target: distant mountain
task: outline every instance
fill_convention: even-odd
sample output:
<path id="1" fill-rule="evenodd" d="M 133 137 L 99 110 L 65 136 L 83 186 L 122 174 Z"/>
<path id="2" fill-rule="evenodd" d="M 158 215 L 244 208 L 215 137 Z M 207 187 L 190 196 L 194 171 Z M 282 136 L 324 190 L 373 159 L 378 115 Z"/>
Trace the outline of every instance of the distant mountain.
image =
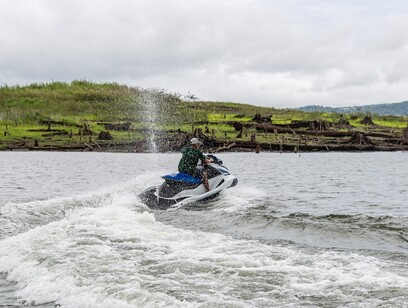
<path id="1" fill-rule="evenodd" d="M 408 101 L 398 103 L 380 104 L 366 105 L 362 106 L 344 107 L 327 107 L 315 105 L 311 105 L 303 107 L 297 108 L 297 109 L 308 112 L 326 112 L 349 113 L 369 113 L 383 115 L 408 116 Z"/>

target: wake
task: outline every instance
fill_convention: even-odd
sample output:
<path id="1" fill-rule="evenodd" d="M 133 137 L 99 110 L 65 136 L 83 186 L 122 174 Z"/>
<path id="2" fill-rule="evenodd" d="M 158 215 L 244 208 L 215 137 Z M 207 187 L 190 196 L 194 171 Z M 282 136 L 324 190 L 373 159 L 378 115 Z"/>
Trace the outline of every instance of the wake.
<path id="1" fill-rule="evenodd" d="M 139 199 L 137 195 L 146 188 L 149 183 L 160 177 L 157 173 L 146 173 L 136 177 L 133 179 L 124 183 L 119 183 L 109 187 L 104 187 L 92 192 L 81 193 L 68 197 L 56 197 L 43 200 L 34 200 L 29 202 L 17 203 L 11 201 L 0 207 L 0 239 L 2 239 L 22 233 L 39 226 L 45 225 L 62 219 L 71 213 L 84 208 L 97 208 L 109 206 L 116 204 L 127 204 L 137 211 L 148 211 L 148 209 Z"/>

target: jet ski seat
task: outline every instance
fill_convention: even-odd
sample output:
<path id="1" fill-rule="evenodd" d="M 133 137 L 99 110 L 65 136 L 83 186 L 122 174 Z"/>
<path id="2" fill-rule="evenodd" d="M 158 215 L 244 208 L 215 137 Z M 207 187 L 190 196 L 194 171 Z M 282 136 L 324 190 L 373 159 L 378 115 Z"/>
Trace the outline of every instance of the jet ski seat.
<path id="1" fill-rule="evenodd" d="M 201 184 L 202 182 L 203 181 L 199 178 L 196 178 L 184 173 L 174 173 L 172 174 L 168 174 L 161 177 L 167 181 L 174 182 L 181 182 L 183 183 L 192 185 L 193 184 Z"/>

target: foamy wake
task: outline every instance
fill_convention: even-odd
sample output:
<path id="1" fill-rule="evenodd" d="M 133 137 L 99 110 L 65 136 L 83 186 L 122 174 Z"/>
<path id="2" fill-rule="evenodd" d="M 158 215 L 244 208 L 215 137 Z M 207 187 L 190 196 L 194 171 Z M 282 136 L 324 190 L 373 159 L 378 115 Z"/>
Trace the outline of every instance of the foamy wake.
<path id="1" fill-rule="evenodd" d="M 54 198 L 23 203 L 18 203 L 10 202 L 0 207 L 0 239 L 2 239 L 31 229 L 63 218 L 70 212 L 79 208 L 97 208 L 110 205 L 115 199 L 119 195 L 127 193 L 137 195 L 144 189 L 161 179 L 159 173 L 147 173 L 138 176 L 134 179 L 124 183 L 120 183 L 106 187 L 102 187 L 98 190 L 85 193 L 75 193 L 71 196 L 65 197 Z M 147 208 L 142 204 L 137 204 L 142 211 Z"/>
<path id="2" fill-rule="evenodd" d="M 231 188 L 224 190 L 217 199 L 217 206 L 213 211 L 232 212 L 238 212 L 245 211 L 254 207 L 259 207 L 267 198 L 268 194 L 264 191 L 255 187 L 248 186 L 244 186 L 240 186 Z"/>
<path id="3" fill-rule="evenodd" d="M 0 272 L 8 272 L 8 279 L 18 282 L 18 304 L 38 304 L 54 302 L 66 307 L 148 307 L 169 306 L 173 307 L 258 306 L 310 305 L 311 298 L 327 305 L 336 301 L 361 303 L 365 305 L 390 304 L 408 300 L 408 278 L 402 274 L 392 272 L 382 260 L 350 253 L 316 251 L 307 253 L 290 248 L 264 245 L 256 241 L 238 240 L 218 234 L 182 230 L 156 222 L 154 214 L 144 211 L 134 192 L 110 193 L 110 201 L 103 207 L 78 207 L 73 209 L 62 218 L 0 241 Z M 383 297 L 390 292 L 394 298 Z"/>

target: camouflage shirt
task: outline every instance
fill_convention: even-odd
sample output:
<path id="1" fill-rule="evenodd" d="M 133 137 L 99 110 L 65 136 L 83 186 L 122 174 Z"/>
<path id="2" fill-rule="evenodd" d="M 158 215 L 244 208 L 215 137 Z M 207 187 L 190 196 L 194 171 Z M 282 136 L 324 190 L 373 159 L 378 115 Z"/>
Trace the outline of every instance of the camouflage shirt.
<path id="1" fill-rule="evenodd" d="M 179 163 L 178 168 L 179 172 L 187 173 L 188 174 L 192 174 L 195 172 L 199 159 L 203 160 L 206 158 L 205 157 L 202 152 L 198 149 L 190 147 L 184 147 L 182 150 L 182 155 L 183 155 Z"/>

